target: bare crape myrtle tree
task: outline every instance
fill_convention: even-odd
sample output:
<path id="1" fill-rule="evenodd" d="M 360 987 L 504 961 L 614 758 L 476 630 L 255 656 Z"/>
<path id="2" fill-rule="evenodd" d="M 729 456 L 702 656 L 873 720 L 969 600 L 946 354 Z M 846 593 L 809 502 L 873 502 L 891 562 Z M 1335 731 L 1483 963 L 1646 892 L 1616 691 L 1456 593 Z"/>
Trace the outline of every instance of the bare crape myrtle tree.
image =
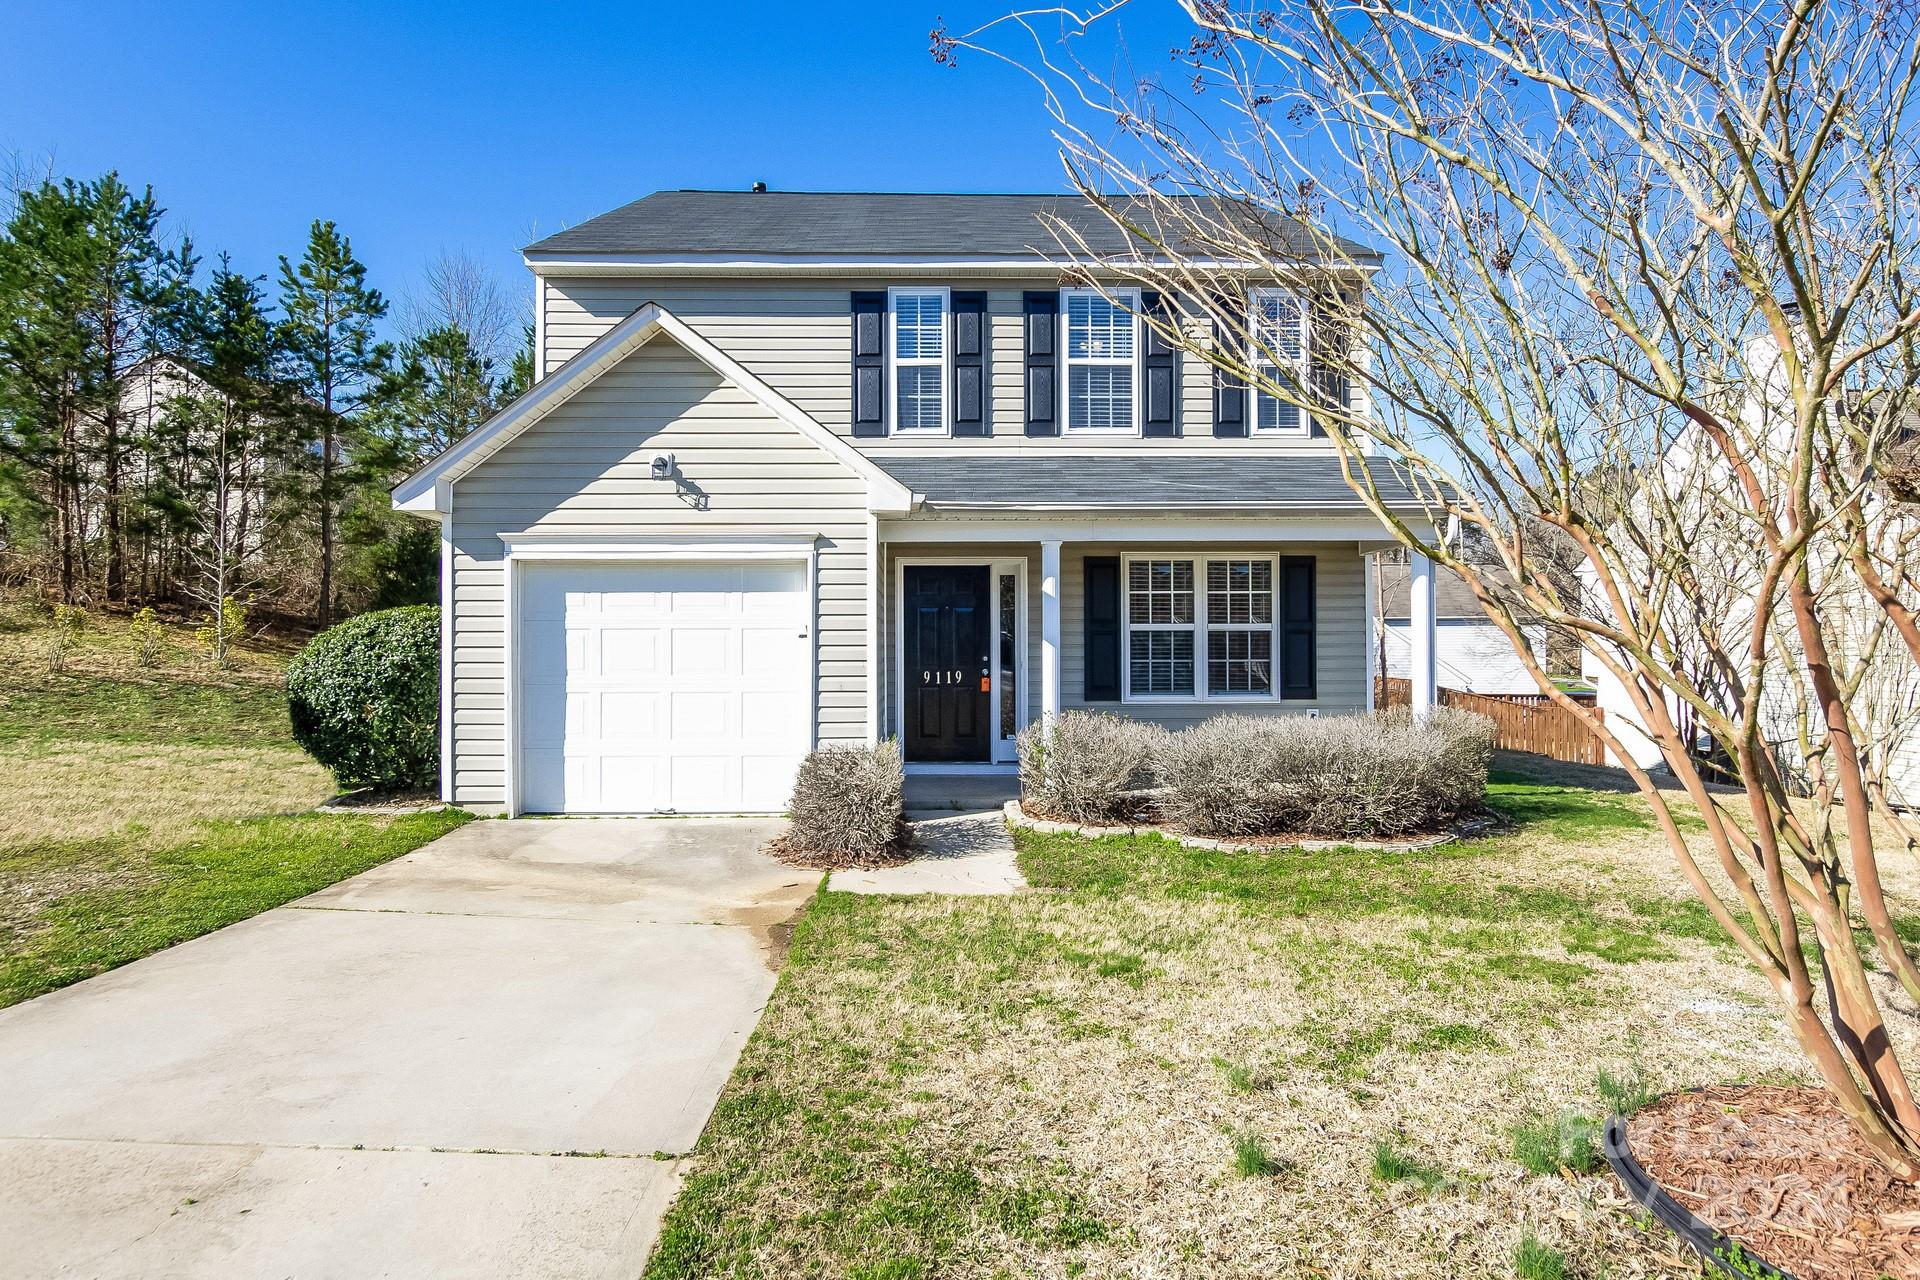
<path id="1" fill-rule="evenodd" d="M 1017 12 L 968 34 L 934 33 L 937 59 L 983 54 L 1025 68 L 1044 89 L 1072 182 L 1149 247 L 1123 259 L 1096 259 L 1065 221 L 1054 227 L 1065 268 L 1092 263 L 1182 299 L 1183 316 L 1148 319 L 1221 376 L 1316 418 L 1343 456 L 1349 481 L 1404 544 L 1461 573 L 1547 694 L 1628 758 L 1620 729 L 1562 694 L 1521 637 L 1526 612 L 1577 636 L 1588 662 L 1613 680 L 1706 826 L 1689 836 L 1650 773 L 1629 764 L 1693 890 L 1778 994 L 1798 1041 L 1873 1152 L 1900 1178 L 1920 1181 L 1920 1103 L 1887 1028 L 1920 1008 L 1920 972 L 1898 936 L 1881 884 L 1880 855 L 1907 840 L 1883 786 L 1895 735 L 1909 731 L 1920 651 L 1920 528 L 1895 482 L 1912 432 L 1920 306 L 1915 90 L 1920 58 L 1915 4 L 1768 3 L 1281 0 L 1266 8 L 1184 0 L 1191 35 L 1151 79 L 1114 78 L 1121 6 Z M 1501 569 L 1385 509 L 1361 458 L 1397 458 L 1441 531 L 1468 532 Z M 1277 276 L 1301 301 L 1248 306 L 1245 278 Z M 1708 759 L 1741 786 L 1710 790 Z"/>

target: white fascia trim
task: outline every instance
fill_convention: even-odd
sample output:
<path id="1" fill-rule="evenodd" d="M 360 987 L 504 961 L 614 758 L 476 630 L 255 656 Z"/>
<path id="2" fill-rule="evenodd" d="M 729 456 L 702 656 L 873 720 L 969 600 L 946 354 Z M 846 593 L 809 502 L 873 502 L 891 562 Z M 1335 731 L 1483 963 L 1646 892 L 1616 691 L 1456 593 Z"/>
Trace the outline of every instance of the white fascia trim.
<path id="1" fill-rule="evenodd" d="M 881 514 L 901 514 L 913 509 L 913 496 L 910 490 L 659 304 L 647 302 L 495 416 L 392 490 L 395 508 L 418 514 L 445 511 L 452 484 L 518 435 L 551 413 L 592 381 L 663 332 L 765 408 L 866 481 L 869 510 Z"/>
<path id="2" fill-rule="evenodd" d="M 1219 545 L 1246 542 L 1351 542 L 1358 544 L 1377 538 L 1385 545 L 1393 545 L 1380 524 L 1370 518 L 1326 517 L 1321 519 L 1182 522 L 1176 520 L 1054 521 L 1015 521 L 918 519 L 882 522 L 880 535 L 885 542 L 940 542 L 945 543 L 1050 541 L 1102 543 L 1129 542 L 1157 545 L 1186 542 Z M 1417 537 L 1432 537 L 1432 529 L 1420 521 L 1408 523 Z"/>
<path id="3" fill-rule="evenodd" d="M 705 255 L 683 253 L 523 253 L 524 263 L 538 275 L 682 275 L 750 273 L 761 274 L 860 275 L 933 272 L 1044 275 L 1056 270 L 1067 260 L 1036 247 L 1031 256 L 1008 257 L 943 254 L 830 255 L 717 253 Z M 1235 259 L 1185 259 L 1116 256 L 1071 264 L 1083 270 L 1121 274 L 1138 270 L 1185 268 L 1227 271 L 1261 271 L 1267 264 Z M 1374 268 L 1381 260 L 1377 254 L 1329 264 L 1333 269 Z"/>
<path id="4" fill-rule="evenodd" d="M 714 559 L 804 559 L 814 550 L 820 538 L 818 534 L 676 537 L 614 537 L 534 532 L 500 534 L 509 557 L 518 560 L 585 560 L 709 558 Z"/>

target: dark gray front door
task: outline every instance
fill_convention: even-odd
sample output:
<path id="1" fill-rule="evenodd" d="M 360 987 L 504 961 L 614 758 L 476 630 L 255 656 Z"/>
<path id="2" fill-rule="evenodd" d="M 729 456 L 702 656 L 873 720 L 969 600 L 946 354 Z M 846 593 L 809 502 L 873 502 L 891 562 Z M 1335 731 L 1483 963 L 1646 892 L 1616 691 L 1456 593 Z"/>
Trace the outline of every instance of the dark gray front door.
<path id="1" fill-rule="evenodd" d="M 991 596 L 988 566 L 908 566 L 904 568 L 905 676 L 905 756 L 910 761 L 982 762 L 990 760 Z"/>

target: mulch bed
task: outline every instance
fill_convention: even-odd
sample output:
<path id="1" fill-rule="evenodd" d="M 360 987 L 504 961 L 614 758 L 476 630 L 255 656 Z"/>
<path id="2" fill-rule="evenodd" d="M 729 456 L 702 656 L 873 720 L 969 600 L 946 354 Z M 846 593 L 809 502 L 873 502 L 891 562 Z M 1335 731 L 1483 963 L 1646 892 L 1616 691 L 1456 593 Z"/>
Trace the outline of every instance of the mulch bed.
<path id="1" fill-rule="evenodd" d="M 1414 843 L 1449 835 L 1469 837 L 1485 834 L 1504 825 L 1499 816 L 1491 810 L 1467 817 L 1454 825 L 1433 830 L 1416 830 L 1393 834 L 1347 835 L 1306 832 L 1273 833 L 1238 836 L 1208 837 L 1163 823 L 1151 807 L 1111 816 L 1101 822 L 1088 823 L 1046 810 L 1023 799 L 1020 803 L 1021 811 L 1031 819 L 1073 825 L 1116 825 L 1150 829 L 1171 836 L 1189 836 L 1278 851 L 1306 846 L 1354 843 L 1361 845 Z"/>
<path id="2" fill-rule="evenodd" d="M 794 839 L 791 832 L 784 833 L 767 842 L 766 851 L 780 861 L 798 867 L 826 871 L 856 869 L 869 870 L 899 865 L 910 860 L 914 855 L 911 826 L 903 820 L 893 841 L 882 850 L 875 852 L 815 849 L 804 846 Z"/>
<path id="3" fill-rule="evenodd" d="M 1711 1087 L 1667 1096 L 1632 1117 L 1627 1134 L 1636 1159 L 1667 1192 L 1705 1222 L 1739 1241 L 1746 1251 L 1804 1280 L 1920 1280 L 1920 1189 L 1894 1180 L 1878 1165 L 1824 1089 L 1752 1085 Z"/>

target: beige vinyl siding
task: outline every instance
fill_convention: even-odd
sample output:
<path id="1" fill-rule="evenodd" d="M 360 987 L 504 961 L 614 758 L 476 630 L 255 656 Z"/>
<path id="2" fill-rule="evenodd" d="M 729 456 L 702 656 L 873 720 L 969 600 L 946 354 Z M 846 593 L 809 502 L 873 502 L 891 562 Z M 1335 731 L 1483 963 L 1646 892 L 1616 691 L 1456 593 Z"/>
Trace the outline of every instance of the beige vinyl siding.
<path id="1" fill-rule="evenodd" d="M 1221 713 L 1288 714 L 1314 709 L 1328 715 L 1366 709 L 1365 573 L 1363 559 L 1354 545 L 1321 543 L 1235 544 L 1210 547 L 1139 544 L 1068 544 L 1062 548 L 1062 708 L 1093 706 L 1179 728 Z M 1084 699 L 1084 560 L 1088 556 L 1145 556 L 1202 560 L 1210 556 L 1225 557 L 1312 555 L 1316 561 L 1316 699 L 1203 700 L 1088 704 Z"/>
<path id="2" fill-rule="evenodd" d="M 541 282 L 545 340 L 545 370 L 550 373 L 642 304 L 654 301 L 672 311 L 829 429 L 850 435 L 851 337 L 850 292 L 887 289 L 888 280 L 658 280 L 599 277 L 545 277 Z M 1212 435 L 1212 374 L 1204 359 L 1188 353 L 1181 368 L 1181 437 L 1147 440 L 1131 434 L 1074 434 L 1030 439 L 1024 436 L 1022 294 L 1025 289 L 1054 289 L 1058 282 L 1037 277 L 1030 281 L 993 283 L 987 287 L 991 335 L 992 434 L 991 438 L 863 437 L 856 442 L 862 450 L 940 452 L 958 448 L 995 451 L 1199 448 L 1324 453 L 1328 442 L 1277 436 L 1216 440 Z M 931 279 L 912 283 L 976 287 L 963 280 Z"/>
<path id="3" fill-rule="evenodd" d="M 663 335 L 613 368 L 454 484 L 452 522 L 454 549 L 453 774 L 455 802 L 485 808 L 506 802 L 504 535 L 532 531 L 614 538 L 649 535 L 664 538 L 813 535 L 818 538 L 816 737 L 821 741 L 864 741 L 866 734 L 866 493 L 864 480 Z M 652 453 L 673 452 L 687 489 L 647 479 Z"/>

